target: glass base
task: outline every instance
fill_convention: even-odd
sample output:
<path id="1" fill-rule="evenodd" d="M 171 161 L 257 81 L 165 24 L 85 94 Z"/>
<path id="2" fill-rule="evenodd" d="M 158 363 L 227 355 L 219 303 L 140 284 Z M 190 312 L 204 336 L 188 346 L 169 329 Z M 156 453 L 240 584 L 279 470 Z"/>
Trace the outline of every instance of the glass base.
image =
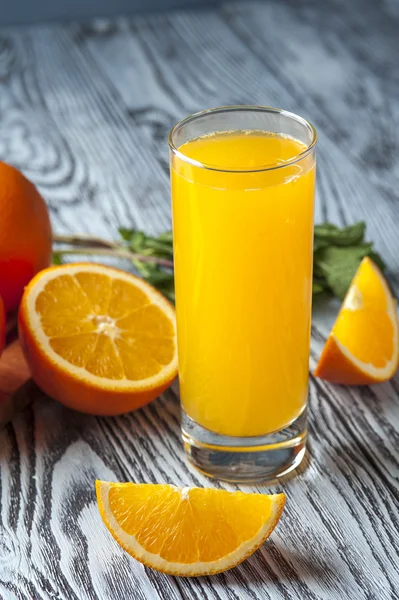
<path id="1" fill-rule="evenodd" d="M 198 469 L 207 476 L 230 482 L 241 483 L 253 483 L 271 480 L 287 474 L 300 465 L 306 451 L 307 423 L 307 412 L 306 407 L 299 417 L 284 429 L 263 436 L 251 437 L 231 437 L 217 434 L 200 426 L 182 410 L 182 434 L 185 451 L 190 462 Z"/>

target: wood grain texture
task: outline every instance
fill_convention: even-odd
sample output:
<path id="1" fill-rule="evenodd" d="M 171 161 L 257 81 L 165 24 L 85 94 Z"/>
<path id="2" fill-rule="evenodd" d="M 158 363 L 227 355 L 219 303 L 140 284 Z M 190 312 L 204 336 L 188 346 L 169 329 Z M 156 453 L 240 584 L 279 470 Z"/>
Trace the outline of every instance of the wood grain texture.
<path id="1" fill-rule="evenodd" d="M 60 233 L 81 231 L 113 238 L 119 224 L 135 226 L 154 232 L 170 226 L 167 133 L 176 120 L 201 108 L 234 103 L 255 103 L 282 106 L 311 118 L 320 133 L 317 220 L 328 219 L 342 225 L 361 218 L 367 221 L 369 235 L 387 260 L 393 289 L 399 295 L 399 172 L 397 153 L 399 146 L 399 82 L 397 64 L 399 13 L 396 1 L 271 1 L 241 2 L 196 12 L 181 12 L 81 24 L 41 26 L 0 30 L 0 157 L 22 169 L 38 186 L 51 207 L 54 229 Z M 0 596 L 6 599 L 102 599 L 329 600 L 396 599 L 399 595 L 399 377 L 380 386 L 349 389 L 310 379 L 310 440 L 308 456 L 298 475 L 269 486 L 242 486 L 243 490 L 285 491 L 289 499 L 285 515 L 269 542 L 239 568 L 213 578 L 185 579 L 166 577 L 141 566 L 119 548 L 102 524 L 95 503 L 94 478 L 237 488 L 208 480 L 186 465 L 180 441 L 178 396 L 176 386 L 143 410 L 116 418 L 95 418 L 74 413 L 48 399 L 37 400 L 0 433 Z M 334 301 L 314 309 L 311 362 L 313 368 L 338 307 Z"/>

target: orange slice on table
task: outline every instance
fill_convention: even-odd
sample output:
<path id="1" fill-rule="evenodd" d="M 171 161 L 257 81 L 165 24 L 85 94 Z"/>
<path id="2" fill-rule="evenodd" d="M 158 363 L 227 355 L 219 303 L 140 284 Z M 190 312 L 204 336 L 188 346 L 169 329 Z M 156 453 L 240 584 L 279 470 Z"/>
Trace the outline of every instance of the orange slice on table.
<path id="1" fill-rule="evenodd" d="M 269 536 L 279 520 L 285 504 L 285 494 L 266 495 L 201 488 L 183 488 L 165 484 L 111 483 L 97 480 L 96 485 L 97 498 L 101 517 L 116 541 L 134 558 L 147 566 L 170 575 L 195 576 L 215 574 L 234 567 L 254 552 Z"/>
<path id="2" fill-rule="evenodd" d="M 135 409 L 154 399 L 171 384 L 177 373 L 177 361 L 175 315 L 172 305 L 153 287 L 135 276 L 107 266 L 83 263 L 52 267 L 37 274 L 25 290 L 19 312 L 19 327 L 21 343 L 35 381 L 49 395 L 73 409 L 93 414 L 114 415 Z"/>
<path id="3" fill-rule="evenodd" d="M 361 263 L 344 300 L 336 321 L 328 338 L 315 371 L 314 375 L 334 383 L 352 385 L 369 384 L 388 380 L 397 372 L 399 361 L 399 329 L 396 303 L 381 272 L 371 259 L 366 257 Z"/>

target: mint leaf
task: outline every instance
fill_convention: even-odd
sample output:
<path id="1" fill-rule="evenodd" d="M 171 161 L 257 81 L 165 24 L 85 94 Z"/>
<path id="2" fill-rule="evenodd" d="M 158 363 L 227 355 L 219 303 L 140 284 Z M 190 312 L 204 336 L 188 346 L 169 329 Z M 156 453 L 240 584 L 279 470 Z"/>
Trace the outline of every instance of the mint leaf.
<path id="1" fill-rule="evenodd" d="M 170 300 L 174 303 L 174 276 L 173 272 L 169 270 L 165 270 L 155 263 L 144 262 L 140 260 L 134 259 L 132 262 L 142 278 L 155 287 Z"/>
<path id="2" fill-rule="evenodd" d="M 174 276 L 172 272 L 164 271 L 160 269 L 155 270 L 146 278 L 149 283 L 157 287 L 162 286 L 166 286 L 164 285 L 171 283 L 169 282 L 174 282 Z"/>
<path id="3" fill-rule="evenodd" d="M 132 251 L 136 253 L 142 253 L 146 246 L 146 235 L 141 231 L 135 230 L 137 231 L 132 231 L 129 241 L 129 246 Z"/>
<path id="4" fill-rule="evenodd" d="M 129 248 L 136 253 L 141 253 L 145 249 L 146 245 L 146 241 L 147 237 L 145 233 L 139 230 L 125 228 L 121 227 L 118 230 L 123 240 L 128 243 Z"/>
<path id="5" fill-rule="evenodd" d="M 120 235 L 124 241 L 130 241 L 131 236 L 135 230 L 122 227 L 120 227 L 119 226 L 118 231 Z"/>
<path id="6" fill-rule="evenodd" d="M 123 240 L 128 243 L 129 249 L 134 253 L 150 256 L 155 256 L 161 258 L 173 259 L 173 239 L 171 231 L 164 232 L 158 236 L 150 236 L 139 230 L 129 229 L 121 227 L 118 230 Z"/>
<path id="7" fill-rule="evenodd" d="M 154 255 L 161 257 L 168 258 L 173 258 L 173 246 L 171 243 L 164 241 L 160 241 L 159 238 L 153 238 L 147 237 L 145 241 L 145 248 L 144 252 L 149 251 L 148 253 Z"/>
<path id="8" fill-rule="evenodd" d="M 337 246 L 352 246 L 360 244 L 363 240 L 365 232 L 366 226 L 364 222 L 359 222 L 342 229 L 330 223 L 325 223 L 320 225 L 316 225 L 314 229 L 314 233 L 315 247 L 321 244 L 331 244 Z"/>
<path id="9" fill-rule="evenodd" d="M 314 241 L 314 283 L 318 283 L 314 288 L 314 294 L 321 293 L 318 286 L 323 286 L 338 298 L 343 299 L 358 268 L 363 258 L 368 255 L 383 271 L 385 268 L 385 264 L 379 255 L 374 251 L 372 243 L 364 243 L 364 238 L 366 226 L 364 222 L 359 222 L 341 229 L 330 223 L 324 223 L 315 226 Z"/>
<path id="10" fill-rule="evenodd" d="M 327 247 L 329 244 L 330 243 L 326 241 L 321 239 L 317 239 L 315 235 L 313 249 L 314 252 L 317 252 L 319 249 Z"/>
<path id="11" fill-rule="evenodd" d="M 169 242 L 169 244 L 173 244 L 173 232 L 171 231 L 167 231 L 159 235 L 157 239 L 160 241 L 167 242 Z"/>
<path id="12" fill-rule="evenodd" d="M 52 255 L 52 265 L 59 265 L 63 264 L 62 255 L 62 251 L 54 251 Z"/>

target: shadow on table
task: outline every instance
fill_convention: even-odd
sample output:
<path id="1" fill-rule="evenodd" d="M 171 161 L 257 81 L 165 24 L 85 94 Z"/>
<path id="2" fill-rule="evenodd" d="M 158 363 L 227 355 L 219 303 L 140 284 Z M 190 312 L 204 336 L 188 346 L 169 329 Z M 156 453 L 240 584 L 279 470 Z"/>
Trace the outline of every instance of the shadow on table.
<path id="1" fill-rule="evenodd" d="M 240 585 L 247 586 L 266 585 L 280 589 L 285 584 L 297 584 L 304 598 L 312 594 L 313 582 L 323 588 L 335 587 L 344 585 L 343 574 L 339 571 L 339 567 L 330 560 L 320 557 L 320 553 L 315 549 L 309 548 L 309 553 L 292 551 L 282 547 L 279 543 L 269 543 L 262 547 L 245 561 L 230 571 L 210 577 L 201 577 L 190 581 L 191 585 L 195 586 L 196 582 L 203 587 L 211 586 L 213 588 Z"/>

